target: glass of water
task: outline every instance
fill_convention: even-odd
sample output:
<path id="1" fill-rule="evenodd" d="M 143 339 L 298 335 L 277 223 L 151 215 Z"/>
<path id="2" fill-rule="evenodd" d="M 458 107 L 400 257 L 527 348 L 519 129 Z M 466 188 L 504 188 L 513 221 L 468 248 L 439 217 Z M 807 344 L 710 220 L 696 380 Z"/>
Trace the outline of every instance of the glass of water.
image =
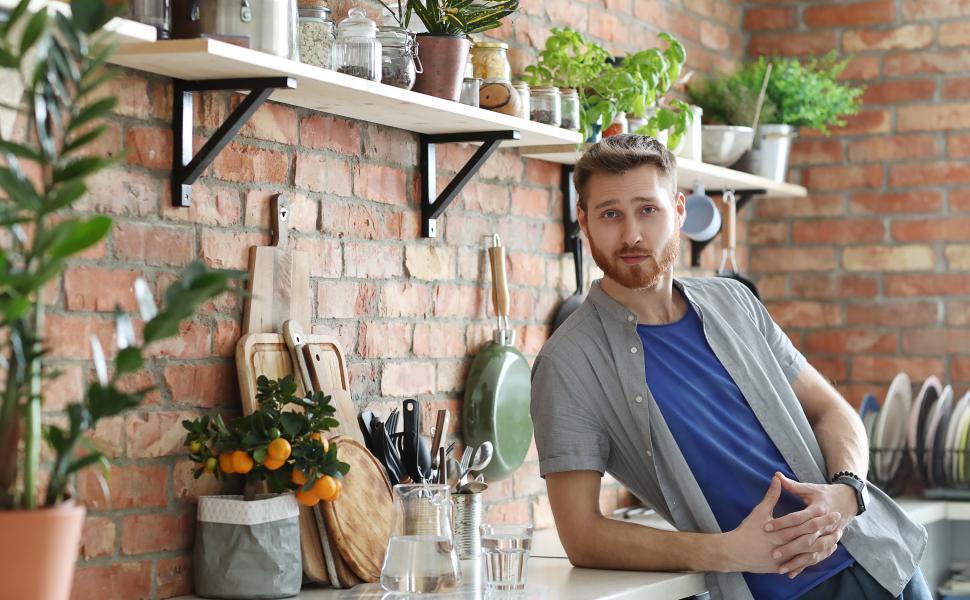
<path id="1" fill-rule="evenodd" d="M 480 526 L 481 538 L 482 558 L 484 565 L 484 582 L 486 590 L 512 591 L 525 589 L 527 573 L 527 561 L 531 546 L 533 524 L 485 524 Z"/>

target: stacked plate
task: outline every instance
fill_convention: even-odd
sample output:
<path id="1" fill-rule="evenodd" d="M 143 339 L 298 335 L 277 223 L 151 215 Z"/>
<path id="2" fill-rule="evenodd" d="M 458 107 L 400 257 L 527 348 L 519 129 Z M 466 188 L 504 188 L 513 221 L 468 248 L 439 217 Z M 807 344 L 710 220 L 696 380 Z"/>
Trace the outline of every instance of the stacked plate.
<path id="1" fill-rule="evenodd" d="M 919 392 L 913 397 L 910 378 L 904 373 L 899 373 L 892 382 L 881 406 L 872 394 L 866 396 L 860 408 L 860 416 L 865 425 L 872 452 L 871 479 L 884 484 L 892 482 L 899 473 L 907 452 L 921 479 L 927 487 L 970 487 L 970 391 L 958 399 L 949 385 L 944 386 L 937 377 L 931 376 L 922 385 Z"/>

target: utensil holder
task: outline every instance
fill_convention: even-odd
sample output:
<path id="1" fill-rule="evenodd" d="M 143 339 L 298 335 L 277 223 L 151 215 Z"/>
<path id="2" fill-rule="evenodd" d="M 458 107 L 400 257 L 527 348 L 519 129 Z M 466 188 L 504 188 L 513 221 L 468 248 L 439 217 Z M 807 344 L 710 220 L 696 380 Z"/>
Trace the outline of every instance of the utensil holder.
<path id="1" fill-rule="evenodd" d="M 470 559 L 478 557 L 481 551 L 480 530 L 482 511 L 482 502 L 481 493 L 474 493 L 470 494 L 456 494 L 452 496 L 455 508 L 454 529 L 455 546 L 460 560 Z"/>

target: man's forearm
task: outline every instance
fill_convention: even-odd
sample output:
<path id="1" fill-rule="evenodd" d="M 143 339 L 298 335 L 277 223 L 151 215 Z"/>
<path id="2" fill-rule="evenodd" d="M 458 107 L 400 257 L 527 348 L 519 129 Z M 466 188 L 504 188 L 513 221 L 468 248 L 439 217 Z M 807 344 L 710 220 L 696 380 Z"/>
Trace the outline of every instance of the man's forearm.
<path id="1" fill-rule="evenodd" d="M 836 472 L 849 470 L 863 479 L 867 477 L 869 447 L 864 425 L 847 403 L 844 409 L 829 411 L 813 425 L 813 430 L 822 451 L 828 471 L 827 482 Z"/>

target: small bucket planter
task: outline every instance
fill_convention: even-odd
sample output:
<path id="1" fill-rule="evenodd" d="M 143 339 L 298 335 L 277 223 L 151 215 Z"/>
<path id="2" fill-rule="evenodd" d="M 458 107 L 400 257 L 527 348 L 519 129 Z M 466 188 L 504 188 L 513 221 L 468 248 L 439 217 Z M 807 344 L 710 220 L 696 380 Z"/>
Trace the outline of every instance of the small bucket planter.
<path id="1" fill-rule="evenodd" d="M 302 581 L 302 565 L 300 545 L 299 505 L 293 493 L 259 496 L 254 500 L 246 501 L 242 495 L 204 496 L 199 498 L 194 558 L 195 594 L 205 598 L 236 599 L 272 599 L 293 597 L 299 593 Z"/>

